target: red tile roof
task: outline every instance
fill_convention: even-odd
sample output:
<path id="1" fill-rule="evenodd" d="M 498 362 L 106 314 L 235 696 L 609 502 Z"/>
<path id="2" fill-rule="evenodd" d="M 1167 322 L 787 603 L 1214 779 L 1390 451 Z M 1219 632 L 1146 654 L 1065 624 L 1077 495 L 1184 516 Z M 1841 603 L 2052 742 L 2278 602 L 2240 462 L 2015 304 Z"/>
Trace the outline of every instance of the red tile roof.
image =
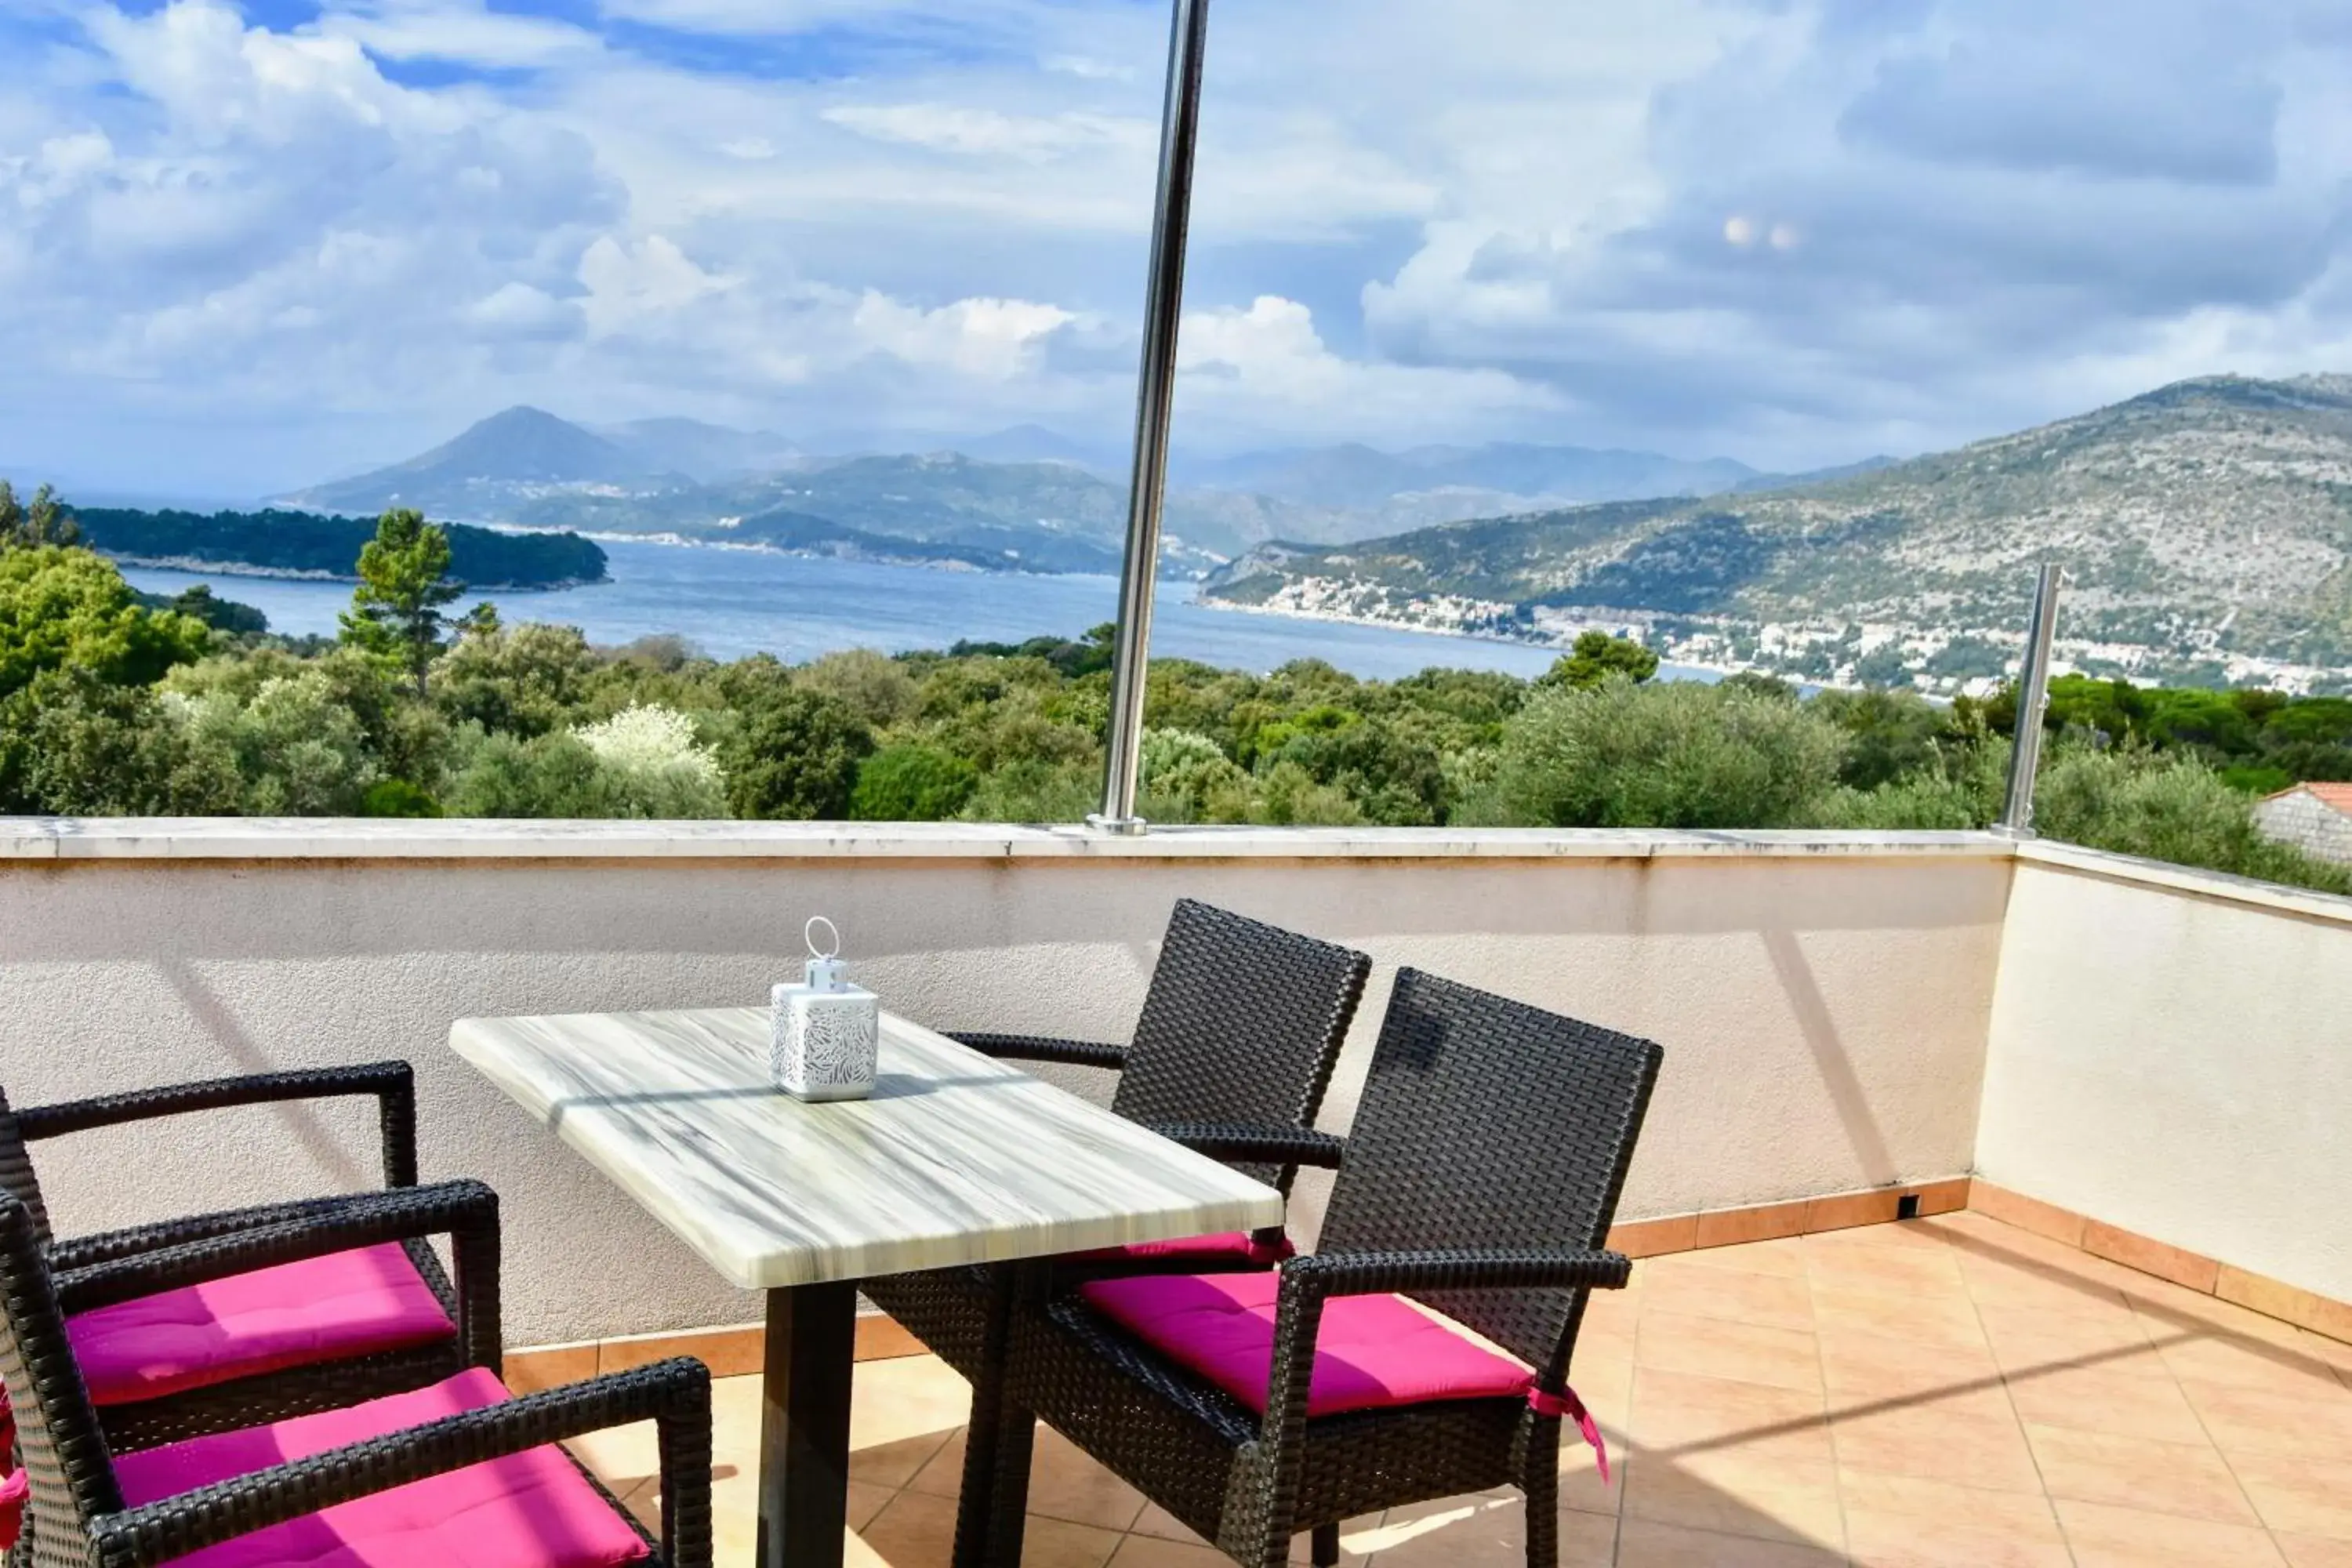
<path id="1" fill-rule="evenodd" d="M 2301 791 L 2309 793 L 2325 805 L 2347 816 L 2352 816 L 2352 783 L 2330 782 L 2308 782 L 2296 784 L 2270 797 L 2274 799 Z"/>

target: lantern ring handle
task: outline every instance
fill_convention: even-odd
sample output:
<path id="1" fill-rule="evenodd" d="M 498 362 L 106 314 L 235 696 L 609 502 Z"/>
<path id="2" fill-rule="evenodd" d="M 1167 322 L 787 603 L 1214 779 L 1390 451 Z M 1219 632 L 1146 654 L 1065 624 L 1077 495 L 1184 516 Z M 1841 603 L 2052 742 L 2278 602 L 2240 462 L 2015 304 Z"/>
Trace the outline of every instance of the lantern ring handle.
<path id="1" fill-rule="evenodd" d="M 822 915 L 810 917 L 804 926 L 803 938 L 812 956 L 823 960 L 829 960 L 838 955 L 841 946 L 841 939 L 837 928 L 830 919 Z M 820 948 L 816 931 L 821 925 L 829 935 L 830 946 Z"/>

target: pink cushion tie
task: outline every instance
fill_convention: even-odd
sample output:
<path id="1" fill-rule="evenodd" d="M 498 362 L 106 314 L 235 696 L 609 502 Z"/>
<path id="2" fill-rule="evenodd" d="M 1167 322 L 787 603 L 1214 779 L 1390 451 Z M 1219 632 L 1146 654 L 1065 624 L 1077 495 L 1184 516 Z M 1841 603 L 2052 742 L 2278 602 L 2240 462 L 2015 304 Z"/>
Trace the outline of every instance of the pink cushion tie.
<path id="1" fill-rule="evenodd" d="M 1267 1268 L 1295 1255 L 1295 1248 L 1286 1237 L 1275 1242 L 1262 1241 L 1252 1232 L 1229 1232 L 1096 1249 L 1076 1255 L 1087 1261 L 1196 1259 L 1205 1264 L 1224 1261 Z"/>
<path id="2" fill-rule="evenodd" d="M 137 1402 L 294 1366 L 412 1348 L 455 1337 L 451 1319 L 399 1243 L 389 1243 L 256 1270 L 199 1286 L 174 1289 L 75 1315 L 68 1323 L 68 1336 L 94 1404 L 103 1406 Z"/>
<path id="3" fill-rule="evenodd" d="M 170 1568 L 615 1568 L 650 1555 L 645 1542 L 600 1498 L 558 1447 L 551 1444 L 357 1499 L 172 1560 Z M 266 1426 L 201 1437 L 118 1457 L 114 1465 L 126 1502 L 132 1507 L 508 1399 L 507 1390 L 491 1373 L 478 1367 L 428 1388 Z"/>
<path id="4" fill-rule="evenodd" d="M 21 1468 L 0 1472 L 0 1553 L 4 1553 L 16 1542 L 20 1531 L 25 1501 L 30 1487 L 27 1472 Z M 0 1390 L 0 1466 L 7 1466 L 15 1450 L 15 1432 L 12 1413 L 5 1390 Z"/>
<path id="5" fill-rule="evenodd" d="M 1611 1480 L 1611 1468 L 1604 1438 L 1596 1421 L 1572 1388 L 1564 1385 L 1560 1394 L 1553 1394 L 1532 1387 L 1527 1398 L 1530 1408 L 1541 1415 L 1572 1420 L 1580 1435 L 1595 1454 L 1599 1477 L 1605 1487 Z"/>

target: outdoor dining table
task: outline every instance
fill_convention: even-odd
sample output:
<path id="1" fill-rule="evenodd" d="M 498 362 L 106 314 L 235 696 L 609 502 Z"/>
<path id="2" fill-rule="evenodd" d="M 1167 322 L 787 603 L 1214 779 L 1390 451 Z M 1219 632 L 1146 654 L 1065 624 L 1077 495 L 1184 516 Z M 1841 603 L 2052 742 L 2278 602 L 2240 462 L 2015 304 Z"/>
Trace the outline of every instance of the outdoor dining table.
<path id="1" fill-rule="evenodd" d="M 883 1015 L 877 1085 L 867 1100 L 805 1104 L 772 1086 L 768 1070 L 769 1009 L 749 1008 L 458 1020 L 450 1032 L 454 1049 L 736 1285 L 766 1292 L 757 1562 L 761 1568 L 836 1568 L 843 1559 L 857 1281 L 886 1274 L 1015 1259 L 1280 1224 L 1284 1206 L 1276 1191 L 1022 1071 L 902 1018 Z"/>

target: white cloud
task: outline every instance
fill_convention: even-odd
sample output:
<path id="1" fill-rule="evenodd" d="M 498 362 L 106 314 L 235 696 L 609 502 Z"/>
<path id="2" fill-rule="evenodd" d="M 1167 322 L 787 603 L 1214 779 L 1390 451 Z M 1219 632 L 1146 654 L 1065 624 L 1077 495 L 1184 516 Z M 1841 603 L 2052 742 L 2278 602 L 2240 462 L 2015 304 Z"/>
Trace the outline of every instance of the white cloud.
<path id="1" fill-rule="evenodd" d="M 1033 418 L 1115 437 L 1129 405 L 1166 37 L 1165 9 L 1097 0 L 604 0 L 593 24 L 526 16 L 491 0 L 329 0 L 314 23 L 264 26 L 226 0 L 40 0 L 36 22 L 1 0 L 0 315 L 17 374 L 0 383 L 0 452 L 62 446 L 111 464 L 132 421 L 179 422 L 140 451 L 211 460 L 234 426 L 289 479 L 356 458 L 383 458 L 509 401 L 609 418 L 680 412 L 773 427 L 972 426 Z M 1792 466 L 1964 438 L 2201 370 L 2326 368 L 2352 355 L 2351 33 L 2297 0 L 1921 1 L 1895 8 L 1821 0 L 1254 0 L 1213 18 L 1178 437 L 1205 442 L 1510 437 L 1634 445 Z"/>
<path id="2" fill-rule="evenodd" d="M 977 157 L 1003 156 L 1038 161 L 1075 150 L 1104 145 L 1156 146 L 1157 127 L 1143 121 L 1076 113 L 1048 117 L 1023 116 L 940 103 L 838 104 L 824 110 L 821 118 L 871 139 Z"/>
<path id="3" fill-rule="evenodd" d="M 967 299 L 930 310 L 911 308 L 870 289 L 860 300 L 852 321 L 866 342 L 912 365 L 944 367 L 970 376 L 1003 382 L 1035 367 L 1045 339 L 1076 320 L 1072 313 L 1054 306 L 1029 301 L 994 299 Z"/>

